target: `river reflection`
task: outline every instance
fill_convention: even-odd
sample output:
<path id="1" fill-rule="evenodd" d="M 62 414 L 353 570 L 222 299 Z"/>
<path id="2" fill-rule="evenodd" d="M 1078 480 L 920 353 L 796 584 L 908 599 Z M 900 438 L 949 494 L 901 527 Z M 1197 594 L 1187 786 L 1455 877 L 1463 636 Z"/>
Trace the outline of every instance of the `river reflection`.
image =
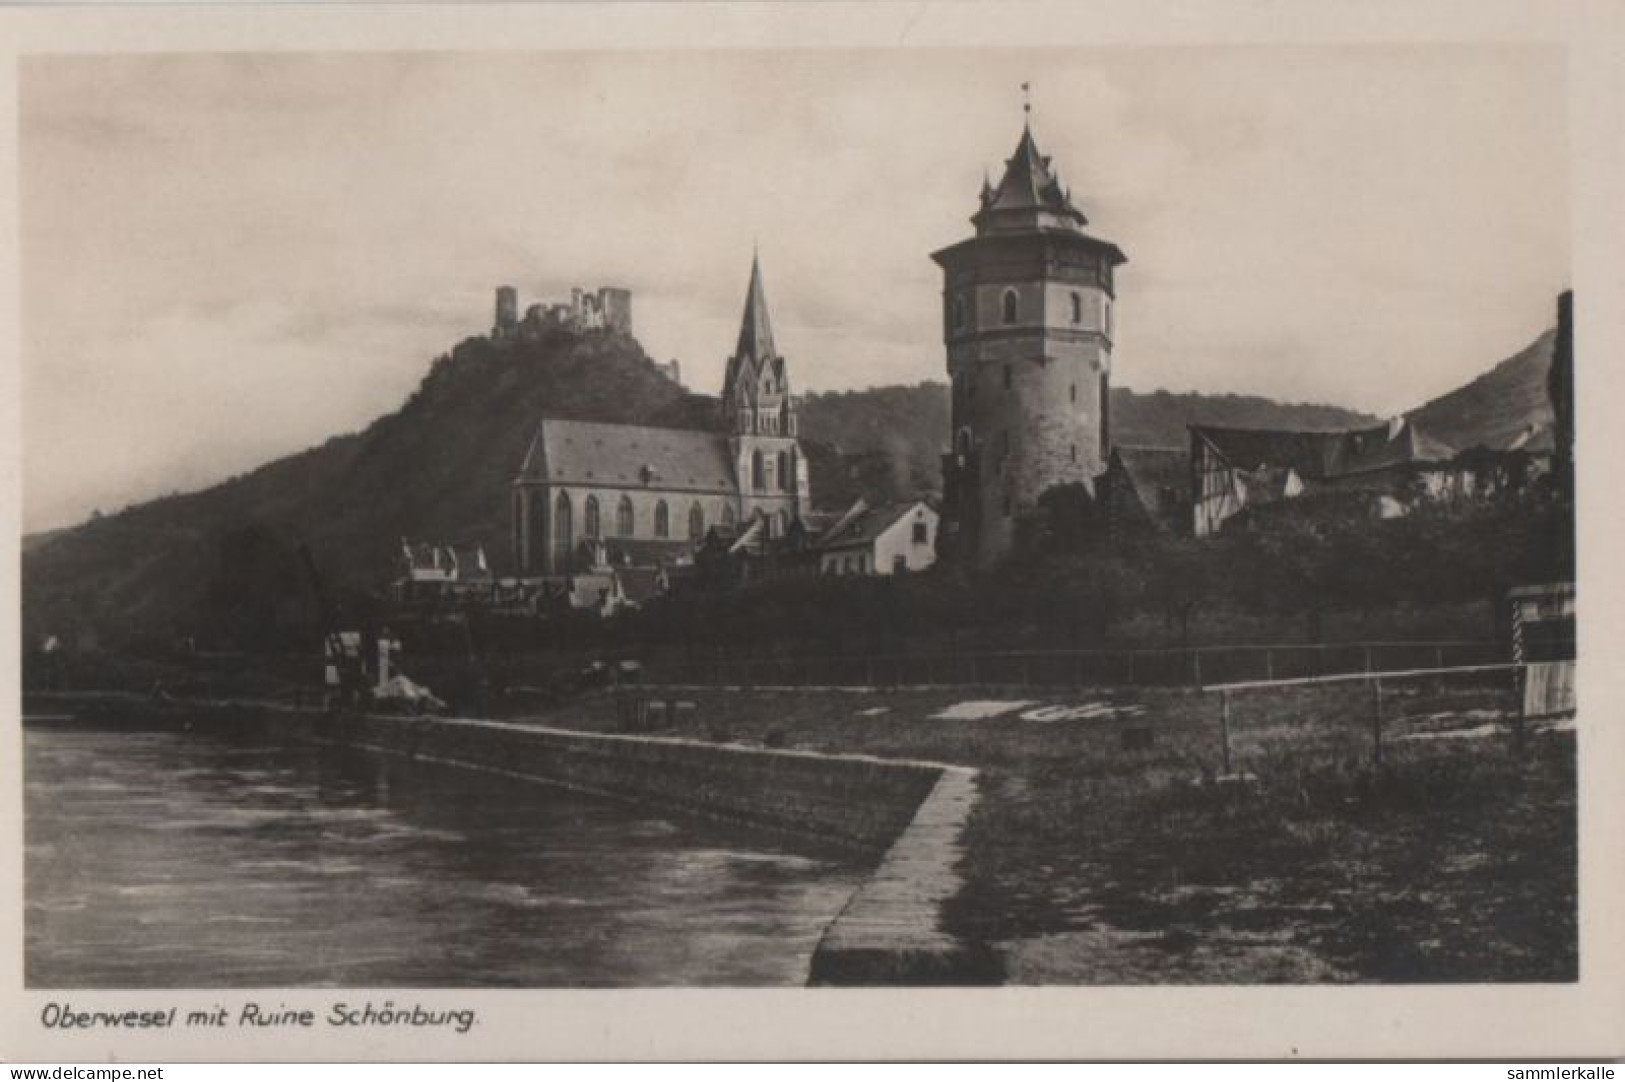
<path id="1" fill-rule="evenodd" d="M 286 746 L 177 733 L 120 733 L 30 729 L 25 734 L 26 830 L 26 980 L 31 987 L 82 988 L 305 986 L 599 986 L 800 984 L 818 937 L 862 879 L 862 869 L 848 862 L 789 850 L 757 834 L 481 773 L 340 749 Z"/>

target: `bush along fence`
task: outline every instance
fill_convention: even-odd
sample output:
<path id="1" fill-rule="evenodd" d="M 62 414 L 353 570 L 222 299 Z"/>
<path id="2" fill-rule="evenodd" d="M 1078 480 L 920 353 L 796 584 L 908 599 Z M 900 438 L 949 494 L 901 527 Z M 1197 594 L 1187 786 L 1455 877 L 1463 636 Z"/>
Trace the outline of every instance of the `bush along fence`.
<path id="1" fill-rule="evenodd" d="M 1482 641 L 1432 641 L 1246 645 L 1156 649 L 1104 649 L 810 656 L 779 658 L 704 657 L 660 666 L 650 673 L 657 682 L 678 685 L 752 687 L 873 687 L 988 686 L 1072 688 L 1111 686 L 1209 687 L 1219 683 L 1284 681 L 1342 675 L 1500 664 L 1508 661 L 1508 647 L 1502 643 Z"/>

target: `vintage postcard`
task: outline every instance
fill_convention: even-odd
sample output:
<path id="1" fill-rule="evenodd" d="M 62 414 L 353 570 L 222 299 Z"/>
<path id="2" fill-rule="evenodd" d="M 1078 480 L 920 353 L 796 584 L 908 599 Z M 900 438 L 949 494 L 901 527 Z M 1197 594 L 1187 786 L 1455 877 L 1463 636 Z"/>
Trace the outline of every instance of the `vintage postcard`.
<path id="1" fill-rule="evenodd" d="M 1422 5 L 1390 19 L 1335 3 L 1293 7 L 964 4 L 37 9 L 3 13 L 12 315 L 8 611 L 5 876 L 15 907 L 5 948 L 5 1057 L 42 1060 L 1583 1056 L 1621 1051 L 1619 683 L 1612 672 L 1614 396 L 1620 335 L 1621 9 L 1607 4 Z"/>

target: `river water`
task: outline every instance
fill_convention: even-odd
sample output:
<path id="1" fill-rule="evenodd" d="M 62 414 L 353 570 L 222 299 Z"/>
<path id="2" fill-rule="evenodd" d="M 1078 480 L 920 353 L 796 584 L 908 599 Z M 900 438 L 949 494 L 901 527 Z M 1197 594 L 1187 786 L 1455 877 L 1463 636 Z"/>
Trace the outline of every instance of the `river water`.
<path id="1" fill-rule="evenodd" d="M 26 981 L 35 988 L 326 986 L 360 987 L 754 985 L 801 984 L 818 937 L 863 878 L 863 869 L 841 859 L 788 848 L 755 832 L 578 795 L 553 787 L 360 752 L 176 733 L 30 729 L 25 732 Z"/>

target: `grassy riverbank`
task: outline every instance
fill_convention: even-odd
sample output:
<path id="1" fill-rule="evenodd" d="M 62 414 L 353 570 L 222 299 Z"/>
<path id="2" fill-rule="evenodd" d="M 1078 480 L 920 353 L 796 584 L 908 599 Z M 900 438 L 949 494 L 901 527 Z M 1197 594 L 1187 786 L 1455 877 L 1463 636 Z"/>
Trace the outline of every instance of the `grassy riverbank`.
<path id="1" fill-rule="evenodd" d="M 973 766 L 981 772 L 981 799 L 967 831 L 964 889 L 948 914 L 953 930 L 1000 946 L 1013 980 L 1034 982 L 1553 981 L 1576 977 L 1576 843 L 1573 733 L 1537 731 L 1520 739 L 1500 720 L 1511 707 L 1507 689 L 1479 686 L 1389 688 L 1385 696 L 1381 767 L 1374 764 L 1371 691 L 1351 685 L 1236 696 L 1229 717 L 1231 764 L 1226 774 L 1217 695 L 1139 691 L 1052 696 L 942 691 L 876 692 L 676 691 L 659 695 L 691 706 L 654 714 L 653 731 L 706 740 L 920 758 Z M 615 696 L 603 693 L 535 718 L 571 728 L 617 729 L 625 716 Z"/>

